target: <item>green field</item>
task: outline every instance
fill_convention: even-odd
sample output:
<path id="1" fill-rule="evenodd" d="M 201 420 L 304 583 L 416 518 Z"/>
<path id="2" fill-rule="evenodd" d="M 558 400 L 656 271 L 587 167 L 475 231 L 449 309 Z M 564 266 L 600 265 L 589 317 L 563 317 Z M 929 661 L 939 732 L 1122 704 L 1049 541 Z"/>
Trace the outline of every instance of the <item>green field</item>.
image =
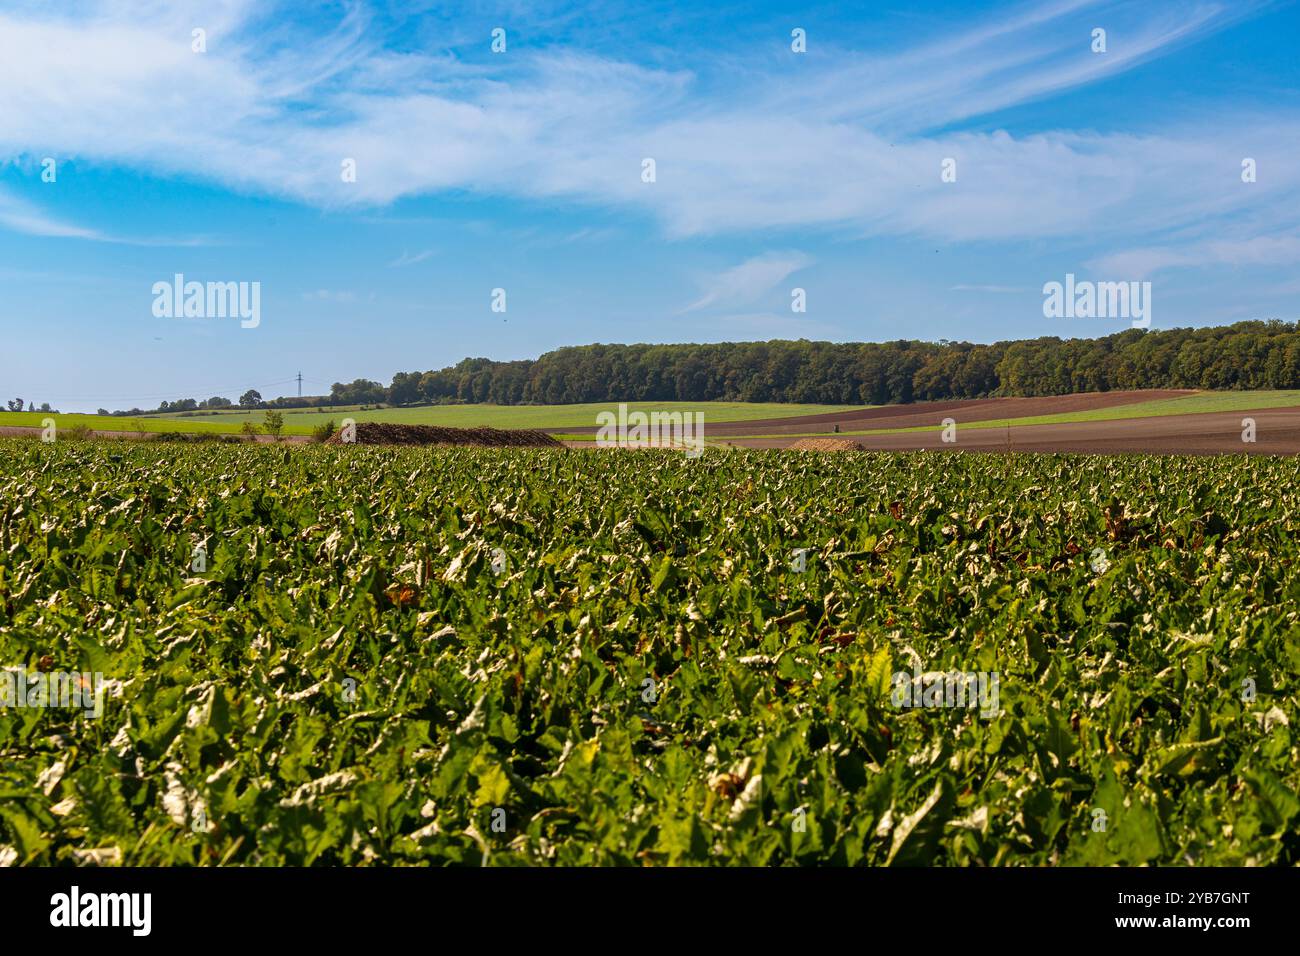
<path id="1" fill-rule="evenodd" d="M 309 436 L 314 428 L 331 421 L 338 425 L 347 417 L 359 422 L 369 421 L 461 427 L 485 426 L 522 429 L 597 426 L 597 413 L 607 410 L 617 412 L 618 402 L 547 406 L 456 405 L 359 410 L 353 405 L 326 412 L 315 410 L 282 410 L 285 435 Z M 54 414 L 35 412 L 0 412 L 0 426 L 42 427 L 44 418 L 55 418 L 57 428 L 84 426 L 98 431 L 239 434 L 245 421 L 261 426 L 266 412 L 239 410 L 208 415 L 174 414 L 126 417 L 81 414 Z M 702 411 L 707 424 L 826 413 L 871 407 L 861 406 L 725 402 L 627 402 L 629 411 Z"/>
<path id="2" fill-rule="evenodd" d="M 35 412 L 0 412 L 0 427 L 17 427 L 42 428 L 45 418 L 55 419 L 56 429 L 84 427 L 98 431 L 118 432 L 217 434 L 239 434 L 242 426 L 241 421 L 220 419 L 180 419 L 157 417 L 135 417 L 101 416 L 77 413 L 59 414 Z M 286 419 L 285 434 L 309 435 L 312 429 L 305 426 L 289 427 Z M 263 419 L 260 415 L 255 420 L 260 424 Z"/>
<path id="3" fill-rule="evenodd" d="M 371 421 L 451 427 L 544 428 L 597 427 L 597 414 L 603 411 L 617 412 L 618 403 L 588 403 L 567 405 L 509 406 L 487 405 L 453 405 L 344 411 L 288 410 L 283 411 L 286 425 L 312 426 L 349 416 L 358 422 Z M 706 430 L 710 422 L 716 423 L 820 414 L 866 408 L 871 406 L 727 402 L 628 402 L 628 411 L 688 411 L 704 413 Z M 171 420 L 227 422 L 262 421 L 263 412 L 232 411 L 209 417 L 185 418 L 171 415 L 158 417 Z"/>
<path id="4" fill-rule="evenodd" d="M 1300 865 L 1300 706 L 1300 463 L 1293 459 L 942 455 L 805 456 L 723 451 L 694 460 L 680 454 L 250 446 L 172 447 L 0 440 L 0 664 L 41 687 L 40 671 L 101 673 L 107 683 L 100 714 L 59 706 L 0 706 L 0 862 L 247 865 L 344 864 Z M 983 675 L 978 709 L 931 681 L 941 671 Z M 900 695 L 921 672 L 919 708 Z"/>

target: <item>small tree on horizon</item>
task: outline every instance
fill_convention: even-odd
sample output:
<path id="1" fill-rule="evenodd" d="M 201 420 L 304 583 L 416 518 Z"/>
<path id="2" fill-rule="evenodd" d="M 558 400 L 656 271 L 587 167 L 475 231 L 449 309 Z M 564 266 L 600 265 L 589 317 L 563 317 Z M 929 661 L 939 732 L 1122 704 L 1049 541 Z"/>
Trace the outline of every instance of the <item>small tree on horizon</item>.
<path id="1" fill-rule="evenodd" d="M 265 412 L 263 428 L 264 432 L 277 440 L 280 438 L 283 427 L 283 414 L 269 409 Z"/>

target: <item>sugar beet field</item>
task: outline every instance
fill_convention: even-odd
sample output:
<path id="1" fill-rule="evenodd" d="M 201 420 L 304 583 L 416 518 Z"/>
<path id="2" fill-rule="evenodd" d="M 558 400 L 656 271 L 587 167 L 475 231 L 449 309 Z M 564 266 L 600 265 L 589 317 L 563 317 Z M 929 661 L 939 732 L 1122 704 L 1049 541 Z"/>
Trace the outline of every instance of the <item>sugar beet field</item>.
<path id="1" fill-rule="evenodd" d="M 861 865 L 1300 864 L 1300 761 L 1293 738 L 1300 662 L 1300 466 L 1294 458 L 877 454 L 581 452 L 241 446 L 165 447 L 0 440 L 0 864 L 386 864 Z M 99 711 L 29 694 L 61 673 L 101 690 Z"/>

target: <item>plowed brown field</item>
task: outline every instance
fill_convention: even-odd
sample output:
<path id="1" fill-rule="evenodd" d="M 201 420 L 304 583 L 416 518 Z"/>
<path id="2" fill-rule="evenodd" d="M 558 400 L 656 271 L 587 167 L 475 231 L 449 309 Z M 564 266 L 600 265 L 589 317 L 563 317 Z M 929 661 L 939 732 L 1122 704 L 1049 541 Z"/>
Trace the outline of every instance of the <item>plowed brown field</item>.
<path id="1" fill-rule="evenodd" d="M 712 424 L 705 422 L 706 434 L 711 438 L 738 436 L 793 435 L 814 432 L 831 432 L 836 424 L 841 432 L 889 428 L 936 426 L 945 417 L 952 417 L 962 423 L 1069 413 L 1182 397 L 1196 393 L 1189 390 L 1149 390 L 1145 391 L 1123 391 L 1029 398 L 996 398 L 956 401 L 915 403 L 801 417 Z M 569 429 L 573 434 L 588 430 Z"/>
<path id="2" fill-rule="evenodd" d="M 913 450 L 1003 452 L 1198 454 L 1244 453 L 1273 454 L 1300 454 L 1300 408 L 1274 408 L 1251 411 L 1221 412 L 1062 424 L 1030 425 L 957 430 L 955 442 L 944 443 L 942 429 L 936 421 L 932 430 L 881 435 L 852 436 L 867 450 L 890 451 Z M 794 440 L 776 435 L 769 437 L 727 440 L 736 447 L 787 448 Z M 1243 442 L 1243 422 L 1247 417 L 1255 421 L 1255 442 Z"/>

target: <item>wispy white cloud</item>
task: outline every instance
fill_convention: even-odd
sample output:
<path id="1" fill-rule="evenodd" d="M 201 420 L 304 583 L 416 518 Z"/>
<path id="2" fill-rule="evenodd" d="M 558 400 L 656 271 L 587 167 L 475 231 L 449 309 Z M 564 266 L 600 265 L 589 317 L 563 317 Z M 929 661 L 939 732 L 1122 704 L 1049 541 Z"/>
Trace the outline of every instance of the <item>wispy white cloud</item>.
<path id="1" fill-rule="evenodd" d="M 436 254 L 436 251 L 432 249 L 425 249 L 413 254 L 404 251 L 399 257 L 388 264 L 391 267 L 397 268 L 412 265 L 427 260 Z"/>
<path id="2" fill-rule="evenodd" d="M 95 230 L 78 226 L 48 215 L 36 207 L 0 192 L 0 225 L 17 232 L 43 237 L 70 238 L 92 240 L 102 240 L 108 238 Z"/>
<path id="3" fill-rule="evenodd" d="M 1098 272 L 1131 279 L 1143 279 L 1163 269 L 1199 266 L 1230 266 L 1234 267 L 1295 265 L 1300 264 L 1300 235 L 1246 236 L 1239 239 L 1211 239 L 1180 246 L 1156 246 L 1129 249 L 1102 256 L 1088 264 Z"/>
<path id="4" fill-rule="evenodd" d="M 987 15 L 987 19 L 915 47 L 828 68 L 812 78 L 809 89 L 786 90 L 789 105 L 801 105 L 826 120 L 865 122 L 876 130 L 904 136 L 989 113 L 1126 72 L 1189 41 L 1220 30 L 1265 8 L 1266 0 L 1250 0 L 1232 5 L 1194 1 L 1139 5 L 1101 0 L 1063 0 L 1027 4 Z M 1091 27 L 1107 29 L 1106 52 L 1093 53 Z"/>
<path id="5" fill-rule="evenodd" d="M 392 52 L 359 4 L 348 4 L 330 30 L 274 25 L 252 0 L 134 4 L 83 0 L 62 11 L 30 3 L 0 17 L 0 157 L 34 153 L 77 156 L 214 182 L 239 191 L 284 197 L 325 208 L 380 207 L 404 197 L 448 191 L 554 200 L 631 210 L 656 219 L 670 237 L 812 228 L 856 235 L 914 236 L 957 242 L 1081 236 L 1173 266 L 1216 255 L 1212 234 L 1225 220 L 1259 226 L 1300 200 L 1300 118 L 1213 116 L 1136 135 L 1064 129 L 1032 135 L 949 130 L 953 124 L 1115 75 L 1226 27 L 1264 7 L 1262 0 L 1136 5 L 1074 0 L 1030 4 L 953 28 L 952 34 L 878 58 L 829 55 L 810 61 L 796 83 L 779 70 L 740 90 L 701 81 L 689 69 L 652 67 L 569 50 L 519 50 L 490 68 L 438 52 Z M 100 234 L 0 201 L 0 226 L 39 234 L 102 239 Z M 1270 176 L 1244 189 L 1236 170 L 1247 145 Z M 1092 54 L 1085 24 L 1097 19 L 1109 26 L 1108 53 Z M 208 53 L 192 53 L 189 32 L 196 23 L 208 28 Z M 940 182 L 940 162 L 957 160 L 958 182 Z M 656 158 L 657 182 L 641 181 L 641 159 Z M 342 181 L 343 160 L 356 161 L 356 182 Z M 712 290 L 688 308 L 701 309 L 721 301 Z M 759 283 L 769 265 L 731 281 Z"/>
<path id="6" fill-rule="evenodd" d="M 810 265 L 812 260 L 803 253 L 770 253 L 755 257 L 713 276 L 704 283 L 705 295 L 680 310 L 684 313 L 702 310 L 717 305 L 734 309 L 754 303 L 793 273 Z"/>

